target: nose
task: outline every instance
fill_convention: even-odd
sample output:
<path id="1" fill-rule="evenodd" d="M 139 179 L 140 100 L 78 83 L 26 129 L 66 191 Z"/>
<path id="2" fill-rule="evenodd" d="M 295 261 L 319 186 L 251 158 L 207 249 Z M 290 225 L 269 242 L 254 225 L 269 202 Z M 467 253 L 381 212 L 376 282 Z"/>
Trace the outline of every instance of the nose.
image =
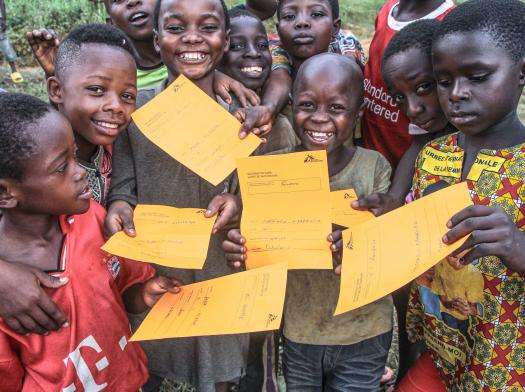
<path id="1" fill-rule="evenodd" d="M 199 44 L 203 42 L 202 38 L 196 29 L 192 29 L 188 28 L 188 29 L 184 35 L 183 34 L 182 41 L 183 43 L 192 45 L 195 44 Z"/>
<path id="2" fill-rule="evenodd" d="M 141 0 L 128 0 L 126 5 L 128 8 L 132 8 L 136 6 L 137 4 L 141 3 Z"/>
<path id="3" fill-rule="evenodd" d="M 463 81 L 459 79 L 453 82 L 453 84 L 452 89 L 450 93 L 449 100 L 452 102 L 458 102 L 462 101 L 467 100 L 470 98 L 470 94 L 467 87 Z"/>
<path id="4" fill-rule="evenodd" d="M 103 105 L 103 111 L 109 111 L 113 113 L 119 114 L 123 113 L 124 109 L 123 110 L 121 99 L 118 93 L 111 93 L 113 94 L 108 94 L 108 96 Z"/>
<path id="5" fill-rule="evenodd" d="M 406 108 L 407 112 L 407 116 L 411 119 L 415 118 L 424 112 L 425 110 L 424 106 L 416 99 L 412 97 L 407 97 L 407 106 Z"/>
<path id="6" fill-rule="evenodd" d="M 306 14 L 304 13 L 299 13 L 296 18 L 295 29 L 309 29 L 311 25 L 310 26 L 310 22 Z"/>
<path id="7" fill-rule="evenodd" d="M 327 122 L 329 121 L 329 117 L 327 112 L 323 109 L 322 108 L 318 108 L 310 117 L 311 121 L 318 124 Z"/>
<path id="8" fill-rule="evenodd" d="M 260 58 L 261 56 L 260 52 L 257 49 L 255 44 L 251 43 L 252 44 L 248 44 L 248 46 L 247 50 L 244 55 L 245 57 L 252 58 Z"/>

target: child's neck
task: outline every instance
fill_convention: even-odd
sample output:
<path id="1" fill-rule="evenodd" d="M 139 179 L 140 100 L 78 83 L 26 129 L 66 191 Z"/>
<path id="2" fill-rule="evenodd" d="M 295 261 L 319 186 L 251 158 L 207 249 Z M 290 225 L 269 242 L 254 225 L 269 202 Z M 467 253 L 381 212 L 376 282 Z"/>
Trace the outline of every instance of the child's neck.
<path id="1" fill-rule="evenodd" d="M 38 268 L 45 271 L 52 271 L 58 269 L 63 237 L 58 217 L 50 215 L 29 214 L 12 210 L 4 210 L 0 220 L 0 242 L 2 245 L 0 248 L 0 257 L 6 261 L 23 264 Z"/>
<path id="2" fill-rule="evenodd" d="M 328 163 L 329 175 L 331 177 L 341 172 L 350 162 L 354 156 L 357 149 L 353 146 L 351 147 L 347 147 L 344 145 L 340 145 L 334 150 L 328 153 L 327 159 Z"/>
<path id="3" fill-rule="evenodd" d="M 136 55 L 135 60 L 138 67 L 147 68 L 154 67 L 160 65 L 162 62 L 161 58 L 159 54 L 155 49 L 152 38 L 151 40 L 131 40 L 136 50 Z"/>
<path id="4" fill-rule="evenodd" d="M 402 22 L 407 22 L 419 19 L 430 13 L 439 7 L 446 0 L 399 0 L 399 4 L 393 11 L 393 15 L 396 20 Z"/>
<path id="5" fill-rule="evenodd" d="M 460 134 L 460 143 L 461 147 L 468 151 L 477 151 L 484 149 L 498 150 L 525 143 L 525 127 L 519 119 L 516 111 L 513 111 L 503 118 L 501 121 L 476 135 L 472 135 Z"/>
<path id="6" fill-rule="evenodd" d="M 75 137 L 75 141 L 78 149 L 77 152 L 77 157 L 82 161 L 86 162 L 90 162 L 99 147 L 99 146 L 91 143 L 84 138 L 78 133 L 74 132 Z"/>
<path id="7" fill-rule="evenodd" d="M 217 100 L 216 95 L 214 91 L 215 70 L 214 70 L 202 78 L 195 80 L 191 81 L 215 101 Z M 170 72 L 169 75 L 169 83 L 175 80 L 180 74 L 174 74 Z"/>

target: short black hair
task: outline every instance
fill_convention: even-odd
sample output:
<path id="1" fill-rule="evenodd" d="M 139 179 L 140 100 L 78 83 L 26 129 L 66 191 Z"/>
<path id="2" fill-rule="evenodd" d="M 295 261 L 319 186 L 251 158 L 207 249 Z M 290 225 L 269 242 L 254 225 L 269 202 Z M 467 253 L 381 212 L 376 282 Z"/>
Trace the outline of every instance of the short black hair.
<path id="1" fill-rule="evenodd" d="M 340 15 L 340 11 L 339 2 L 338 0 L 324 0 L 329 3 L 332 13 L 333 19 L 339 19 Z M 280 19 L 281 15 L 281 10 L 283 1 L 285 0 L 278 0 L 277 18 Z"/>
<path id="2" fill-rule="evenodd" d="M 81 47 L 86 44 L 98 44 L 105 45 L 126 51 L 135 59 L 135 50 L 129 38 L 120 30 L 113 26 L 105 24 L 86 24 L 73 29 L 61 43 L 59 46 L 55 60 L 55 74 L 59 77 L 76 61 L 80 58 L 82 52 Z"/>
<path id="3" fill-rule="evenodd" d="M 246 9 L 245 5 L 239 5 L 232 7 L 228 12 L 228 14 L 230 21 L 235 18 L 240 17 L 248 17 L 253 18 L 259 21 L 261 21 L 261 19 L 252 12 Z"/>
<path id="4" fill-rule="evenodd" d="M 411 23 L 396 33 L 387 46 L 383 54 L 382 63 L 383 67 L 388 59 L 395 55 L 409 50 L 415 48 L 420 50 L 431 59 L 433 37 L 437 30 L 440 22 L 434 19 L 423 19 Z"/>
<path id="5" fill-rule="evenodd" d="M 54 110 L 50 105 L 37 98 L 30 95 L 17 93 L 6 93 L 0 94 L 0 106 L 2 109 L 2 113 L 0 117 L 0 178 L 8 178 L 19 180 L 23 177 L 23 163 L 33 155 L 35 151 L 36 145 L 33 137 L 34 133 L 32 126 L 49 113 Z"/>
<path id="6" fill-rule="evenodd" d="M 448 14 L 440 24 L 434 38 L 434 43 L 445 36 L 456 33 L 484 32 L 489 34 L 497 46 L 500 46 L 506 50 L 514 61 L 518 61 L 525 56 L 525 4 L 519 0 L 470 0 L 460 5 Z"/>
<path id="7" fill-rule="evenodd" d="M 154 20 L 153 21 L 154 29 L 158 34 L 159 30 L 159 23 L 160 11 L 162 0 L 157 0 L 155 7 L 153 16 Z M 230 20 L 229 16 L 228 9 L 224 1 L 225 0 L 220 0 L 221 5 L 223 9 L 223 12 L 225 16 L 225 29 L 228 30 L 230 29 Z"/>

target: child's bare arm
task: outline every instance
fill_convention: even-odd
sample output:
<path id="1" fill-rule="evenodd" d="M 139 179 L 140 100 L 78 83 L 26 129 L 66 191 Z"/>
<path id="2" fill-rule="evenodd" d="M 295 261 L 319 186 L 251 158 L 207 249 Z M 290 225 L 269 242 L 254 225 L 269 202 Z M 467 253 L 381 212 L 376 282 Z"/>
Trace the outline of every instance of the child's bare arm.
<path id="1" fill-rule="evenodd" d="M 164 277 L 165 276 L 156 276 L 143 283 L 137 284 L 132 286 L 124 292 L 123 297 L 126 310 L 130 313 L 134 314 L 138 314 L 142 313 L 153 306 L 166 292 L 170 292 L 176 294 L 180 292 L 182 284 L 177 279 Z"/>
<path id="2" fill-rule="evenodd" d="M 236 97 L 241 107 L 255 106 L 260 104 L 260 100 L 257 94 L 252 90 L 247 88 L 240 82 L 219 71 L 215 70 L 214 87 L 215 93 L 221 97 L 226 103 L 231 104 L 233 102 L 231 94 L 233 93 Z"/>
<path id="3" fill-rule="evenodd" d="M 277 10 L 277 0 L 246 0 L 246 8 L 253 13 L 258 16 L 261 20 L 265 20 L 270 18 L 274 15 Z"/>
<path id="4" fill-rule="evenodd" d="M 54 66 L 54 62 L 59 44 L 58 34 L 54 30 L 45 28 L 39 28 L 26 33 L 26 37 L 33 52 L 34 57 L 43 69 L 47 78 L 54 76 L 55 71 Z"/>
<path id="5" fill-rule="evenodd" d="M 19 334 L 35 333 L 42 334 L 56 330 L 67 325 L 67 319 L 63 313 L 44 291 L 41 287 L 54 288 L 60 287 L 68 282 L 67 278 L 60 279 L 33 268 L 0 260 L 0 316 L 9 327 Z"/>
<path id="6" fill-rule="evenodd" d="M 368 210 L 378 217 L 403 205 L 406 196 L 410 190 L 414 173 L 414 166 L 419 153 L 423 147 L 430 139 L 427 135 L 415 136 L 410 147 L 405 153 L 399 163 L 395 173 L 391 188 L 387 193 L 374 193 L 364 197 L 353 203 L 352 207 L 359 210 Z"/>

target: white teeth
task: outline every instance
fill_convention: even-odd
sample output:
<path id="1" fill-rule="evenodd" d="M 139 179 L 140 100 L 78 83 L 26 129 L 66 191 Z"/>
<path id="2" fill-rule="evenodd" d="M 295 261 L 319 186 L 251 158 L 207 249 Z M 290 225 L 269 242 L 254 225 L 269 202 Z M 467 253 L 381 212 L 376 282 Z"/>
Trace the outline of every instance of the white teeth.
<path id="1" fill-rule="evenodd" d="M 251 67 L 244 67 L 240 70 L 244 73 L 258 73 L 258 74 L 262 73 L 263 69 L 263 68 L 258 66 L 255 66 Z"/>
<path id="2" fill-rule="evenodd" d="M 117 129 L 119 125 L 118 124 L 105 122 L 99 121 L 95 121 L 96 124 L 101 126 L 104 127 L 113 129 Z"/>
<path id="3" fill-rule="evenodd" d="M 181 53 L 179 56 L 182 60 L 189 61 L 200 61 L 204 59 L 206 55 L 204 53 L 200 52 L 183 52 L 185 53 Z"/>
<path id="4" fill-rule="evenodd" d="M 327 133 L 327 132 L 307 131 L 307 133 L 312 139 L 322 142 L 327 140 L 335 134 L 332 132 Z"/>
<path id="5" fill-rule="evenodd" d="M 131 22 L 133 22 L 137 20 L 142 18 L 147 17 L 147 14 L 146 14 L 142 12 L 135 14 L 130 18 Z"/>

